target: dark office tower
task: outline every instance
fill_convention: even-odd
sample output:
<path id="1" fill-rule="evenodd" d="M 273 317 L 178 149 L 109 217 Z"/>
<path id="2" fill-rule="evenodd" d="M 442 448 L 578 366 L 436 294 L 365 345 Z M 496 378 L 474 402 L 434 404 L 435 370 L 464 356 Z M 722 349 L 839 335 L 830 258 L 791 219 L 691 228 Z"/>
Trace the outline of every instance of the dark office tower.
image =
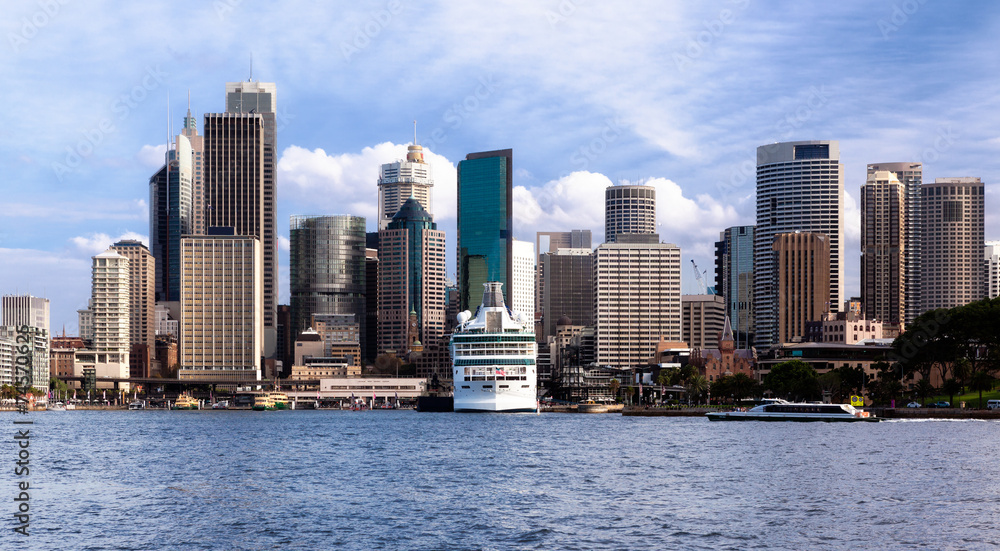
<path id="1" fill-rule="evenodd" d="M 379 353 L 393 352 L 401 357 L 414 350 L 414 342 L 419 341 L 422 346 L 438 344 L 444 334 L 445 314 L 445 233 L 437 229 L 432 217 L 415 197 L 410 197 L 403 205 L 384 230 L 379 231 L 381 246 L 378 283 L 378 317 Z"/>
<path id="2" fill-rule="evenodd" d="M 777 327 L 775 343 L 789 343 L 798 337 L 805 341 L 807 322 L 820 320 L 822 315 L 828 311 L 826 303 L 829 297 L 831 267 L 829 237 L 821 233 L 796 232 L 776 234 L 773 241 L 773 249 L 776 253 L 776 294 L 774 298 Z"/>
<path id="3" fill-rule="evenodd" d="M 903 275 L 903 306 L 904 310 L 903 321 L 908 324 L 920 314 L 921 250 L 923 245 L 922 230 L 921 188 L 922 182 L 922 164 L 916 162 L 871 163 L 867 167 L 868 178 L 871 179 L 876 172 L 887 171 L 894 175 L 903 188 L 904 198 L 900 212 L 901 217 L 899 225 L 903 234 L 901 268 Z M 873 314 L 866 311 L 866 317 L 872 320 Z M 863 228 L 866 223 L 862 222 Z"/>
<path id="4" fill-rule="evenodd" d="M 751 347 L 754 330 L 753 306 L 754 286 L 754 226 L 737 226 L 728 228 L 720 233 L 720 241 L 716 242 L 716 290 L 725 299 L 726 313 L 730 320 L 736 348 L 743 349 Z"/>
<path id="5" fill-rule="evenodd" d="M 754 295 L 755 343 L 758 348 L 766 348 L 780 343 L 778 332 L 778 291 L 777 252 L 774 248 L 776 235 L 784 233 L 803 232 L 821 233 L 828 237 L 830 261 L 829 272 L 829 296 L 822 306 L 832 312 L 839 310 L 843 295 L 843 166 L 839 161 L 839 142 L 814 140 L 768 144 L 757 148 L 757 220 L 754 236 Z"/>
<path id="6" fill-rule="evenodd" d="M 473 309 L 479 304 L 484 283 L 491 281 L 501 282 L 506 304 L 511 304 L 511 284 L 513 280 L 512 243 L 512 149 L 469 154 L 458 165 L 457 192 L 458 269 L 461 310 Z"/>
<path id="7" fill-rule="evenodd" d="M 865 319 L 881 321 L 884 326 L 893 326 L 896 335 L 904 318 L 909 299 L 906 290 L 907 273 L 906 224 L 908 218 L 906 186 L 897 179 L 895 173 L 888 171 L 869 171 L 865 185 L 861 189 L 861 299 Z"/>
<path id="8" fill-rule="evenodd" d="M 958 178 L 937 178 L 934 182 L 921 185 L 924 239 L 921 262 L 922 282 L 921 288 L 922 311 L 960 306 L 986 297 L 984 258 L 985 187 L 979 177 L 962 177 Z"/>
<path id="9" fill-rule="evenodd" d="M 276 328 L 277 340 L 277 349 L 276 358 L 282 361 L 281 377 L 285 378 L 291 375 L 291 369 L 294 357 L 294 339 L 291 334 L 291 309 L 290 305 L 278 305 L 277 312 L 277 324 Z"/>
<path id="10" fill-rule="evenodd" d="M 226 115 L 233 117 L 249 117 L 258 119 L 259 130 L 252 130 L 249 122 L 235 123 L 229 127 L 230 134 L 221 137 L 216 127 L 215 139 L 223 138 L 230 142 L 231 166 L 221 165 L 216 155 L 214 164 L 205 163 L 207 188 L 213 188 L 212 180 L 222 177 L 232 180 L 243 179 L 241 163 L 253 163 L 253 169 L 247 169 L 246 180 L 240 188 L 248 192 L 251 179 L 255 188 L 246 199 L 252 199 L 253 207 L 248 202 L 243 206 L 249 210 L 240 214 L 246 218 L 242 227 L 254 226 L 254 233 L 242 233 L 249 230 L 237 230 L 237 235 L 253 235 L 261 240 L 263 255 L 263 303 L 265 355 L 269 358 L 274 356 L 276 337 L 276 316 L 279 285 L 278 276 L 278 253 L 276 245 L 276 150 L 276 87 L 274 83 L 248 82 L 226 83 Z M 239 226 L 232 223 L 212 223 L 213 219 L 223 222 L 234 220 L 229 217 L 213 217 L 213 212 L 226 205 L 207 205 L 206 226 Z M 210 140 L 209 131 L 206 124 L 205 132 L 206 150 Z M 239 206 L 239 196 L 232 196 L 234 208 Z M 206 189 L 206 204 L 211 196 L 213 189 Z M 223 177 L 220 170 L 228 172 Z M 238 148 L 246 149 L 242 154 Z"/>
<path id="11" fill-rule="evenodd" d="M 366 313 L 364 345 L 361 350 L 363 361 L 368 362 L 374 362 L 378 354 L 379 329 L 378 318 L 378 304 L 379 282 L 378 275 L 380 262 L 378 249 L 370 246 L 373 241 L 370 236 L 375 235 L 374 244 L 378 244 L 378 232 L 368 232 L 369 247 L 365 250 L 365 280 L 366 288 L 365 301 Z"/>
<path id="12" fill-rule="evenodd" d="M 642 185 L 619 185 L 606 188 L 606 210 L 605 243 L 615 243 L 620 241 L 619 236 L 623 234 L 637 234 L 643 236 L 648 236 L 656 233 L 656 212 L 655 187 Z M 648 239 L 631 237 L 629 243 L 657 243 L 656 238 Z"/>
<path id="13" fill-rule="evenodd" d="M 557 321 L 565 315 L 577 326 L 593 326 L 594 319 L 593 251 L 588 247 L 582 248 L 566 248 L 558 249 L 554 252 L 546 252 L 540 256 L 540 278 L 545 287 L 542 292 L 543 332 L 545 337 L 556 335 Z"/>
<path id="14" fill-rule="evenodd" d="M 149 179 L 150 197 L 150 251 L 155 259 L 155 301 L 180 301 L 180 238 L 193 232 L 192 220 L 193 182 L 193 151 L 189 139 L 183 134 L 176 137 L 176 149 L 167 152 L 165 164 Z"/>
<path id="15" fill-rule="evenodd" d="M 359 325 L 359 337 L 363 351 L 366 344 L 366 275 L 365 218 L 351 215 L 329 216 L 292 216 L 290 236 L 290 291 L 293 335 L 298 335 L 309 327 L 312 314 L 353 314 Z"/>

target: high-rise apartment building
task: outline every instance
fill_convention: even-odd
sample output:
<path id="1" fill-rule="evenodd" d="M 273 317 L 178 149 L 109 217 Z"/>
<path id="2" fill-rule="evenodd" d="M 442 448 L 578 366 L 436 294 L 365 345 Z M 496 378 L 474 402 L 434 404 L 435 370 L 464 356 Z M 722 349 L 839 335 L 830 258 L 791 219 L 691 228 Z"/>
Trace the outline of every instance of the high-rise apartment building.
<path id="1" fill-rule="evenodd" d="M 379 231 L 380 257 L 378 279 L 378 350 L 379 354 L 391 352 L 401 357 L 412 351 L 418 340 L 422 346 L 439 343 L 444 335 L 446 259 L 445 233 L 437 229 L 432 217 L 415 197 L 410 197 L 395 214 L 386 229 Z"/>
<path id="2" fill-rule="evenodd" d="M 922 254 L 922 211 L 921 204 L 922 164 L 917 162 L 869 163 L 867 170 L 869 179 L 877 172 L 887 171 L 894 175 L 904 189 L 905 200 L 901 212 L 903 216 L 899 224 L 904 235 L 902 269 L 904 277 L 903 289 L 904 303 L 903 323 L 909 323 L 921 313 L 920 292 L 921 279 L 920 270 Z M 873 318 L 871 314 L 866 313 L 866 317 Z"/>
<path id="3" fill-rule="evenodd" d="M 726 302 L 721 295 L 704 294 L 706 295 L 682 295 L 682 341 L 693 349 L 697 348 L 703 350 L 719 348 L 720 337 L 725 327 L 726 313 Z"/>
<path id="4" fill-rule="evenodd" d="M 150 251 L 155 259 L 155 282 L 154 301 L 179 301 L 180 260 L 180 237 L 193 232 L 193 203 L 194 155 L 189 138 L 182 134 L 176 137 L 176 149 L 167 152 L 165 164 L 149 179 L 150 205 Z"/>
<path id="5" fill-rule="evenodd" d="M 263 302 L 261 267 L 262 252 L 259 239 L 246 235 L 226 235 L 224 230 L 209 227 L 209 235 L 184 237 L 181 243 L 181 312 L 180 367 L 178 378 L 182 380 L 221 380 L 236 383 L 261 380 L 261 361 L 263 353 L 263 318 L 260 314 Z"/>
<path id="6" fill-rule="evenodd" d="M 619 234 L 631 234 L 648 235 L 656 233 L 656 210 L 655 187 L 645 185 L 616 185 L 606 188 L 605 205 L 606 209 L 605 230 L 605 243 L 614 243 L 620 241 Z"/>
<path id="7" fill-rule="evenodd" d="M 720 233 L 720 241 L 715 243 L 716 291 L 724 298 L 734 340 L 734 346 L 738 349 L 749 348 L 753 342 L 754 328 L 753 303 L 754 291 L 754 226 L 733 226 Z"/>
<path id="8" fill-rule="evenodd" d="M 646 364 L 656 353 L 657 344 L 662 341 L 675 342 L 681 340 L 681 250 L 674 244 L 606 243 L 596 248 L 594 264 L 594 295 L 597 361 L 599 365 L 623 368 Z"/>
<path id="9" fill-rule="evenodd" d="M 314 314 L 353 314 L 360 327 L 361 343 L 363 352 L 367 343 L 366 287 L 366 221 L 363 217 L 348 215 L 327 216 L 292 216 L 290 234 L 290 296 L 292 315 L 291 325 L 292 333 L 296 337 L 309 326 L 310 320 Z"/>
<path id="10" fill-rule="evenodd" d="M 431 189 L 433 185 L 433 178 L 432 167 L 424 161 L 423 148 L 418 145 L 409 145 L 406 160 L 398 161 L 381 165 L 380 176 L 378 182 L 378 194 L 379 230 L 386 229 L 396 213 L 410 197 L 415 198 L 428 213 L 432 213 L 431 202 Z"/>
<path id="11" fill-rule="evenodd" d="M 987 281 L 986 287 L 987 291 L 987 298 L 993 299 L 1000 296 L 1000 241 L 989 241 L 985 243 L 985 257 Z"/>
<path id="12" fill-rule="evenodd" d="M 130 371 L 135 377 L 149 377 L 149 361 L 155 357 L 156 318 L 155 313 L 155 260 L 150 251 L 138 240 L 123 240 L 115 243 L 110 249 L 129 259 L 129 337 L 131 354 L 130 361 Z"/>
<path id="13" fill-rule="evenodd" d="M 594 291 L 593 252 L 590 247 L 585 248 L 562 248 L 540 255 L 540 280 L 545 288 L 539 293 L 542 298 L 542 338 L 556 335 L 557 321 L 565 315 L 576 326 L 594 326 Z"/>
<path id="14" fill-rule="evenodd" d="M 21 326 L 26 325 L 43 329 L 46 333 L 50 333 L 50 304 L 48 299 L 29 295 L 4 295 L 0 307 L 2 311 L 2 321 L 0 325 L 7 326 Z"/>
<path id="15" fill-rule="evenodd" d="M 94 324 L 93 349 L 101 351 L 123 352 L 126 365 L 130 346 L 130 320 L 131 288 L 129 259 L 111 249 L 93 257 L 92 272 L 92 306 Z"/>
<path id="16" fill-rule="evenodd" d="M 932 183 L 926 183 L 921 186 L 923 241 L 921 268 L 921 310 L 925 312 L 932 309 L 957 307 L 986 297 L 983 263 L 983 249 L 985 241 L 985 188 L 980 178 L 974 177 L 954 178 L 938 178 Z"/>
<path id="17" fill-rule="evenodd" d="M 466 159 L 459 162 L 457 173 L 457 197 L 458 270 L 461 310 L 474 309 L 479 303 L 483 286 L 487 282 L 500 282 L 505 296 L 505 304 L 511 304 L 513 219 L 512 214 L 512 149 L 467 154 Z"/>
<path id="18" fill-rule="evenodd" d="M 48 299 L 26 295 L 3 295 L 2 300 L 2 322 L 0 322 L 0 384 L 9 385 L 20 384 L 24 377 L 24 373 L 18 373 L 17 357 L 23 355 L 26 344 L 28 353 L 31 357 L 31 377 L 30 386 L 40 389 L 48 389 L 49 375 L 55 371 L 50 369 L 50 307 Z M 28 328 L 25 332 L 24 325 Z"/>
<path id="19" fill-rule="evenodd" d="M 819 321 L 823 314 L 830 311 L 828 303 L 831 281 L 830 238 L 825 234 L 806 232 L 776 234 L 773 244 L 776 257 L 775 271 L 776 281 L 775 311 L 777 324 L 776 343 L 790 343 L 796 338 L 805 339 L 807 322 Z"/>
<path id="20" fill-rule="evenodd" d="M 512 288 L 510 292 L 512 298 L 510 306 L 513 311 L 523 314 L 527 320 L 535 320 L 535 284 L 536 274 L 534 245 L 529 241 L 523 241 L 514 239 L 512 243 Z"/>
<path id="21" fill-rule="evenodd" d="M 907 295 L 907 222 L 909 215 L 907 208 L 907 187 L 890 171 L 869 171 L 866 184 L 861 187 L 861 297 L 865 317 L 898 327 L 905 322 Z"/>
<path id="22" fill-rule="evenodd" d="M 774 247 L 776 235 L 798 231 L 825 234 L 828 238 L 830 254 L 829 295 L 823 306 L 831 311 L 837 311 L 842 303 L 843 289 L 844 180 L 843 166 L 839 161 L 839 141 L 814 140 L 771 144 L 757 147 L 757 168 L 756 225 L 754 235 L 754 295 L 755 341 L 757 347 L 769 347 L 779 343 L 777 252 Z"/>

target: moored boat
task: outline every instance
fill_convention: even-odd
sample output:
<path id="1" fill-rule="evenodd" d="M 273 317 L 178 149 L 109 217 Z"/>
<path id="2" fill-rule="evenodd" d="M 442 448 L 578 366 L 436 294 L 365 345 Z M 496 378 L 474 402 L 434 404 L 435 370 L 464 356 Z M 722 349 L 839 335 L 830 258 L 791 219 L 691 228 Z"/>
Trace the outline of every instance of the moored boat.
<path id="1" fill-rule="evenodd" d="M 183 392 L 177 399 L 171 409 L 176 410 L 195 410 L 199 408 L 199 402 L 191 396 Z"/>
<path id="2" fill-rule="evenodd" d="M 282 410 L 289 409 L 290 402 L 288 397 L 285 393 L 274 391 L 276 392 L 270 392 L 268 395 L 273 403 L 274 409 L 278 410 Z"/>
<path id="3" fill-rule="evenodd" d="M 222 400 L 217 402 L 212 405 L 212 409 L 228 409 L 229 407 L 229 401 L 227 400 Z"/>
<path id="4" fill-rule="evenodd" d="M 128 404 L 128 410 L 140 410 L 145 409 L 145 402 L 140 400 L 134 400 Z"/>
<path id="5" fill-rule="evenodd" d="M 268 393 L 254 396 L 254 401 L 252 407 L 253 411 L 272 411 L 276 409 L 274 401 Z"/>
<path id="6" fill-rule="evenodd" d="M 49 411 L 66 411 L 67 409 L 66 405 L 62 402 L 54 402 L 45 407 Z"/>
<path id="7" fill-rule="evenodd" d="M 772 400 L 767 403 L 762 404 L 745 411 L 713 412 L 706 414 L 710 421 L 816 421 L 839 422 L 878 422 L 880 418 L 873 416 L 868 412 L 854 407 L 849 404 L 795 403 L 782 400 Z"/>

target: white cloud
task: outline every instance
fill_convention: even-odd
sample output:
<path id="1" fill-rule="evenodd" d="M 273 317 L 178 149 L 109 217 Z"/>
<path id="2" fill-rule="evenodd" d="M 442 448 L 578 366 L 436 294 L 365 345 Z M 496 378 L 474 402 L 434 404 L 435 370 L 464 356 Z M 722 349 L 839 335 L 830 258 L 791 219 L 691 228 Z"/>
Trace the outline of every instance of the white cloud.
<path id="1" fill-rule="evenodd" d="M 165 156 L 167 149 L 167 144 L 162 144 L 158 145 L 143 145 L 136 157 L 143 166 L 154 170 L 163 166 L 165 162 Z"/>
<path id="2" fill-rule="evenodd" d="M 139 240 L 148 247 L 149 241 L 148 236 L 139 234 L 131 231 L 127 231 L 117 237 L 112 237 L 107 234 L 101 233 L 94 233 L 87 236 L 78 236 L 70 238 L 70 242 L 76 247 L 78 251 L 91 255 L 99 254 L 105 251 L 114 243 L 118 241 L 128 239 Z"/>
<path id="3" fill-rule="evenodd" d="M 367 217 L 369 229 L 374 228 L 377 213 L 378 177 L 381 164 L 405 159 L 408 145 L 385 142 L 371 147 L 366 147 L 359 153 L 330 154 L 319 148 L 312 150 L 293 145 L 285 149 L 278 164 L 278 179 L 282 200 L 288 200 L 298 205 L 308 205 L 314 212 L 302 212 L 296 214 L 349 214 Z M 443 156 L 424 150 L 425 160 L 433 167 L 432 213 L 436 221 L 452 219 L 456 216 L 456 166 Z"/>
<path id="4" fill-rule="evenodd" d="M 90 296 L 90 261 L 67 254 L 67 251 L 55 252 L 32 249 L 0 248 L 0 256 L 3 260 L 4 269 L 0 271 L 0 288 L 5 293 L 26 293 L 50 299 L 51 332 L 61 332 L 62 326 L 66 326 L 68 334 L 77 334 L 77 321 L 76 310 L 85 307 Z"/>
<path id="5" fill-rule="evenodd" d="M 277 240 L 277 245 L 279 250 L 286 253 L 290 251 L 290 242 L 288 237 L 278 235 Z"/>

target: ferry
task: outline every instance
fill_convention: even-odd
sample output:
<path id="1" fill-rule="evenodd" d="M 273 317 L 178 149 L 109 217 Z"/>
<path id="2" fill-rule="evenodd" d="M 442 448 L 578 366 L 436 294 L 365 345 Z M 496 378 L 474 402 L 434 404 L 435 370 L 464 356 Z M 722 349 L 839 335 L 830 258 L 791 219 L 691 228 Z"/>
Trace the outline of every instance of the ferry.
<path id="1" fill-rule="evenodd" d="M 185 393 L 178 396 L 178 397 L 171 409 L 176 410 L 194 410 L 199 409 L 199 405 L 198 401 L 189 395 Z"/>
<path id="2" fill-rule="evenodd" d="M 252 407 L 253 411 L 272 411 L 276 409 L 274 401 L 270 394 L 263 394 L 254 396 L 254 401 Z"/>
<path id="3" fill-rule="evenodd" d="M 270 392 L 268 395 L 272 401 L 274 406 L 274 409 L 278 410 L 282 410 L 289 409 L 289 397 L 285 393 L 279 392 Z"/>
<path id="4" fill-rule="evenodd" d="M 712 412 L 706 414 L 710 421 L 742 421 L 746 420 L 763 421 L 821 421 L 844 422 L 878 422 L 880 418 L 873 416 L 868 412 L 854 407 L 848 404 L 795 403 L 782 400 L 770 400 L 746 411 Z"/>
<path id="5" fill-rule="evenodd" d="M 538 412 L 536 391 L 537 371 L 536 362 L 537 350 L 532 320 L 510 310 L 505 305 L 500 282 L 489 282 L 484 284 L 483 302 L 474 315 L 467 310 L 458 315 L 458 326 L 451 338 L 450 347 L 453 360 L 454 412 Z"/>

